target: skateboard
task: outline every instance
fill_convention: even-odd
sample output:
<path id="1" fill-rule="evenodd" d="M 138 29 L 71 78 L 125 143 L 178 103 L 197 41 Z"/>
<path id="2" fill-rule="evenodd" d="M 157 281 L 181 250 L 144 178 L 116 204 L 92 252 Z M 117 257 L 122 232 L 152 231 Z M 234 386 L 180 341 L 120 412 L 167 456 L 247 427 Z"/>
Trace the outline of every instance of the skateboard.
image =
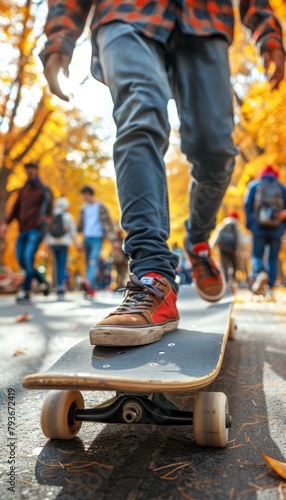
<path id="1" fill-rule="evenodd" d="M 28 375 L 23 379 L 23 386 L 27 389 L 52 389 L 44 400 L 41 412 L 41 428 L 46 437 L 54 439 L 72 439 L 77 435 L 84 421 L 109 423 L 172 425 L 192 425 L 195 442 L 202 446 L 225 447 L 228 441 L 228 430 L 231 425 L 227 399 L 224 393 L 200 391 L 214 381 L 218 375 L 221 367 L 228 337 L 233 337 L 234 325 L 231 318 L 232 298 L 230 291 L 219 303 L 208 303 L 198 297 L 193 286 L 183 286 L 180 290 L 178 303 L 181 317 L 180 328 L 173 332 L 166 333 L 159 342 L 139 347 L 106 347 L 92 346 L 87 338 L 75 345 L 59 358 L 52 367 L 45 372 Z M 116 395 L 95 408 L 85 409 L 81 390 L 94 391 L 115 391 Z M 196 392 L 193 409 L 189 411 L 182 411 L 167 398 L 167 393 Z"/>

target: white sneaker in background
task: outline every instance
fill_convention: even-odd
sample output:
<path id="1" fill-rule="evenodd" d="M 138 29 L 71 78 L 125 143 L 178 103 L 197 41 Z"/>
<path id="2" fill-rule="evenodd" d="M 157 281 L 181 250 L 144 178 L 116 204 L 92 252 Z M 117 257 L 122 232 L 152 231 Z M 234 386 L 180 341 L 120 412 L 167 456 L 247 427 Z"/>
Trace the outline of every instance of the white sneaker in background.
<path id="1" fill-rule="evenodd" d="M 268 274 L 264 271 L 260 271 L 256 277 L 256 278 L 252 286 L 252 292 L 257 295 L 265 293 L 264 292 L 264 290 L 269 281 L 269 279 Z"/>

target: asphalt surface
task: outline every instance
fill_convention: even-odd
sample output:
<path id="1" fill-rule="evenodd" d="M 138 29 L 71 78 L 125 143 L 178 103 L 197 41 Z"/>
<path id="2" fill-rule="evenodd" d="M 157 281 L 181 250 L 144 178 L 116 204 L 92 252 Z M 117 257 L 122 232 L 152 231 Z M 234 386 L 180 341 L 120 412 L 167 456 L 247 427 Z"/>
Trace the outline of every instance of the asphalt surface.
<path id="1" fill-rule="evenodd" d="M 286 462 L 286 294 L 279 290 L 275 294 L 276 302 L 254 300 L 248 292 L 237 293 L 233 314 L 236 324 L 236 340 L 229 341 L 220 375 L 207 390 L 222 391 L 227 395 L 233 422 L 229 435 L 229 445 L 223 449 L 201 448 L 195 444 L 191 426 L 174 427 L 114 424 L 110 425 L 86 423 L 73 441 L 49 441 L 40 433 L 39 414 L 45 391 L 27 391 L 22 388 L 22 379 L 26 374 L 45 370 L 65 351 L 73 344 L 85 338 L 89 327 L 118 304 L 118 298 L 111 293 L 102 292 L 94 302 L 87 301 L 78 293 L 70 293 L 64 302 L 57 302 L 54 296 L 46 298 L 37 295 L 30 306 L 16 305 L 13 296 L 0 296 L 0 328 L 1 402 L 0 499 L 61 500 L 76 499 L 117 500 L 232 499 L 281 500 L 286 497 L 286 480 L 276 474 L 262 457 L 260 450 L 278 460 Z M 110 393 L 85 392 L 86 406 L 92 406 L 111 397 Z M 172 400 L 182 409 L 192 409 L 193 394 L 172 395 Z M 15 435 L 9 435 L 14 423 L 12 418 L 8 431 L 8 412 L 16 418 Z M 17 322 L 15 318 L 26 311 L 31 317 L 28 321 Z"/>

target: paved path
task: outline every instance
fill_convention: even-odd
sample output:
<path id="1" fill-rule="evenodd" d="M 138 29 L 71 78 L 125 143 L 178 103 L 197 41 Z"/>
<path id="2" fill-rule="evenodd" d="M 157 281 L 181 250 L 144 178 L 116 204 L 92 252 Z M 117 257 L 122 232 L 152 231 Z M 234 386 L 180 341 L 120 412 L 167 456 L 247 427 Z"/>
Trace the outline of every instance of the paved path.
<path id="1" fill-rule="evenodd" d="M 77 439 L 70 442 L 46 440 L 39 429 L 39 414 L 44 391 L 23 391 L 21 384 L 24 374 L 45 370 L 72 344 L 84 339 L 89 327 L 96 319 L 102 317 L 118 303 L 118 298 L 109 293 L 99 294 L 96 302 L 87 302 L 77 293 L 69 294 L 65 302 L 56 302 L 52 296 L 47 299 L 37 296 L 32 305 L 24 307 L 14 303 L 13 296 L 0 297 L 0 327 L 1 402 L 0 413 L 1 423 L 0 492 L 0 499 L 59 500 L 79 499 L 136 500 L 212 499 L 217 500 L 249 499 L 266 500 L 282 500 L 286 495 L 286 481 L 276 475 L 262 459 L 259 449 L 279 460 L 286 460 L 286 294 L 276 292 L 277 302 L 253 301 L 248 291 L 237 295 L 234 311 L 237 327 L 236 341 L 229 341 L 220 377 L 209 388 L 227 393 L 233 421 L 228 448 L 222 449 L 204 449 L 194 445 L 191 427 L 167 427 L 84 424 Z M 6 445 L 12 442 L 7 435 L 7 390 L 14 388 L 16 396 L 16 424 L 15 449 Z M 7 460 L 15 457 L 16 479 L 15 493 L 8 490 L 10 465 Z M 90 405 L 103 402 L 110 394 L 87 392 L 85 398 Z M 172 398 L 183 409 L 192 408 L 192 397 L 186 393 Z M 16 316 L 26 311 L 33 317 L 29 322 L 17 323 Z"/>

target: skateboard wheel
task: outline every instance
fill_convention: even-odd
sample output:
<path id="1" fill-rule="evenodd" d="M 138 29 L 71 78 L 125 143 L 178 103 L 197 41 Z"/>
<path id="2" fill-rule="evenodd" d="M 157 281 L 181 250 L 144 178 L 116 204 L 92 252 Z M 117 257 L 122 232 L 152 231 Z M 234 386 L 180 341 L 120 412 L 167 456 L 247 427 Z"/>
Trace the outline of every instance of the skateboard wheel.
<path id="1" fill-rule="evenodd" d="M 228 414 L 228 403 L 226 395 L 221 392 L 199 392 L 195 398 L 193 414 L 193 429 L 195 441 L 199 446 L 218 447 L 225 447 L 228 442 L 228 428 L 230 425 L 230 418 Z"/>
<path id="2" fill-rule="evenodd" d="M 77 409 L 84 409 L 84 402 L 82 394 L 79 391 L 51 390 L 44 400 L 41 411 L 40 421 L 43 434 L 48 438 L 53 439 L 63 439 L 67 440 L 72 439 L 77 435 L 83 422 L 73 421 L 73 412 Z"/>

